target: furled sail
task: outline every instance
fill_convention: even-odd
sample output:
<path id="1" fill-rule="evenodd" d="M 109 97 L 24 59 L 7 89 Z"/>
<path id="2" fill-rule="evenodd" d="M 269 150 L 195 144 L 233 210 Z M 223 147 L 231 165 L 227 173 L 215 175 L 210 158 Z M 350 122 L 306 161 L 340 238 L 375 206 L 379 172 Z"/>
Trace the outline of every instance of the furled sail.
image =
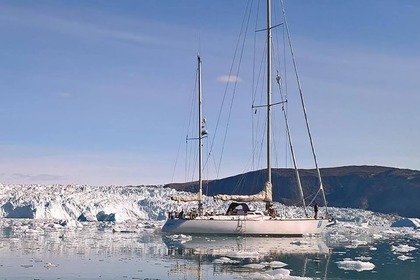
<path id="1" fill-rule="evenodd" d="M 232 200 L 236 201 L 249 202 L 261 201 L 266 202 L 271 202 L 272 200 L 272 186 L 271 182 L 266 182 L 264 189 L 258 193 L 253 195 L 233 195 L 219 194 L 214 197 L 218 199 L 225 201 Z"/>
<path id="2" fill-rule="evenodd" d="M 201 201 L 201 199 L 198 193 L 197 194 L 185 195 L 175 195 L 171 196 L 171 199 L 177 201 L 182 201 L 186 202 L 191 201 Z"/>

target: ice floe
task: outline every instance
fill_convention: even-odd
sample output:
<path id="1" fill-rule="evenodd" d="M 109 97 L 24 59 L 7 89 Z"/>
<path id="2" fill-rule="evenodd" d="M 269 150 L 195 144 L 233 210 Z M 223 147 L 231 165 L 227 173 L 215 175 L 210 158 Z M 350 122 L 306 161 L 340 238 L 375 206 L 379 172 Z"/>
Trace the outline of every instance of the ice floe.
<path id="1" fill-rule="evenodd" d="M 227 257 L 222 257 L 217 259 L 216 259 L 212 262 L 215 263 L 222 264 L 226 264 L 239 263 L 239 261 L 237 260 L 233 260 Z"/>
<path id="2" fill-rule="evenodd" d="M 404 255 L 399 256 L 397 257 L 398 259 L 403 261 L 415 259 L 412 257 L 411 257 Z"/>
<path id="3" fill-rule="evenodd" d="M 270 280 L 279 279 L 300 280 L 304 280 L 313 279 L 313 278 L 294 276 L 290 275 L 291 271 L 287 269 L 279 268 L 280 269 L 275 269 L 262 272 L 254 272 L 250 273 L 245 277 L 243 278 L 248 279 L 266 279 Z"/>
<path id="4" fill-rule="evenodd" d="M 362 271 L 368 270 L 372 270 L 376 267 L 375 266 L 373 263 L 369 262 L 357 261 L 350 259 L 345 259 L 342 261 L 337 262 L 337 265 L 339 269 L 348 270 L 354 270 L 359 272 Z"/>
<path id="5" fill-rule="evenodd" d="M 391 245 L 391 250 L 396 253 L 405 253 L 413 251 L 417 249 L 417 248 L 414 247 L 409 245 L 403 244 L 404 245 L 399 245 L 397 246 Z"/>
<path id="6" fill-rule="evenodd" d="M 273 268 L 281 268 L 285 266 L 287 266 L 287 264 L 280 261 L 273 261 L 269 263 L 269 266 Z"/>
<path id="7" fill-rule="evenodd" d="M 261 269 L 261 270 L 263 269 L 267 266 L 266 265 L 261 263 L 250 263 L 252 264 L 247 264 L 242 267 L 244 267 L 250 269 L 258 269 L 256 270 Z"/>

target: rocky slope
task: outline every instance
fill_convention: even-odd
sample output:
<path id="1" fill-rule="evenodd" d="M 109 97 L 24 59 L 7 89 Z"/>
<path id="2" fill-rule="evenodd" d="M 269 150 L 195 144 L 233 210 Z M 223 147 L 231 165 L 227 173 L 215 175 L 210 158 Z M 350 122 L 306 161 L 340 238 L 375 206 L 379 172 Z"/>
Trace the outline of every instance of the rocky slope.
<path id="1" fill-rule="evenodd" d="M 420 197 L 420 171 L 378 166 L 346 166 L 342 167 L 320 169 L 329 206 L 356 208 L 391 214 L 396 214 L 408 217 L 420 217 L 419 201 Z M 212 180 L 205 183 L 204 194 L 213 195 L 219 193 L 236 193 L 247 194 L 258 192 L 262 187 L 265 181 L 265 169 L 217 180 Z M 272 177 L 273 187 L 273 199 L 287 205 L 299 205 L 300 201 L 299 194 L 296 184 L 295 172 L 291 169 L 273 169 Z M 302 184 L 306 198 L 306 203 L 311 202 L 319 187 L 318 181 L 315 170 L 300 170 Z M 165 186 L 180 190 L 196 192 L 198 188 L 196 181 L 191 183 L 169 184 Z M 322 204 L 319 194 L 314 201 Z"/>

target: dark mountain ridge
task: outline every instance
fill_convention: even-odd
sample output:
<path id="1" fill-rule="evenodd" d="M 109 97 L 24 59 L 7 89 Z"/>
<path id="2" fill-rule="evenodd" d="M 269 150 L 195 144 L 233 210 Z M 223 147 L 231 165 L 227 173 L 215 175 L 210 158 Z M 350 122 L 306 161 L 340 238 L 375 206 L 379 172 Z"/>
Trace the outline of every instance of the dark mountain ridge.
<path id="1" fill-rule="evenodd" d="M 356 208 L 390 214 L 396 214 L 406 217 L 420 218 L 420 171 L 379 166 L 342 166 L 344 167 L 324 168 L 320 170 L 329 207 L 345 207 Z M 226 178 L 206 181 L 204 185 L 203 193 L 210 196 L 221 193 L 230 194 L 251 194 L 260 191 L 266 180 L 266 170 L 258 170 Z M 302 205 L 297 186 L 294 169 L 279 168 L 272 170 L 273 200 L 288 205 Z M 305 203 L 310 203 L 319 189 L 319 183 L 315 169 L 300 169 L 301 182 L 305 195 Z M 191 192 L 198 192 L 198 182 L 189 182 L 187 183 L 172 183 L 164 186 L 179 190 Z M 314 201 L 322 205 L 322 198 L 319 194 Z"/>

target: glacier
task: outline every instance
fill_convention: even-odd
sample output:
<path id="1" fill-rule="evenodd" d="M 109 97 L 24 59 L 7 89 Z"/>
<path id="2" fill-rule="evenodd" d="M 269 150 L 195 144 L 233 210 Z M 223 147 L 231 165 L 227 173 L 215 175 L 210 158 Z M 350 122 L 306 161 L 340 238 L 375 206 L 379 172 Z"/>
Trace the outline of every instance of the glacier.
<path id="1" fill-rule="evenodd" d="M 183 195 L 187 193 L 160 186 L 112 186 L 64 185 L 30 185 L 0 184 L 0 217 L 1 223 L 8 223 L 6 218 L 25 219 L 53 224 L 59 227 L 73 228 L 81 227 L 84 222 L 111 222 L 114 231 L 141 231 L 152 228 L 159 230 L 166 218 L 169 211 L 188 211 L 196 207 L 196 203 L 186 202 L 174 202 L 169 197 L 176 194 Z M 334 242 L 348 241 L 348 233 L 353 235 L 352 241 L 346 246 L 356 246 L 376 238 L 383 238 L 388 235 L 405 234 L 410 231 L 413 236 L 418 237 L 418 231 L 416 226 L 411 227 L 406 225 L 418 225 L 417 220 L 393 215 L 372 212 L 359 209 L 329 207 L 329 213 L 337 220 L 337 225 L 327 229 L 328 239 Z M 301 207 L 288 206 L 275 202 L 274 206 L 279 214 L 284 217 L 303 216 L 305 210 Z M 204 195 L 204 204 L 208 212 L 223 212 L 227 209 L 229 202 L 216 201 L 211 197 Z M 255 208 L 263 206 L 256 202 L 249 205 Z M 354 235 L 359 236 L 356 240 Z M 413 221 L 411 224 L 406 221 Z"/>

